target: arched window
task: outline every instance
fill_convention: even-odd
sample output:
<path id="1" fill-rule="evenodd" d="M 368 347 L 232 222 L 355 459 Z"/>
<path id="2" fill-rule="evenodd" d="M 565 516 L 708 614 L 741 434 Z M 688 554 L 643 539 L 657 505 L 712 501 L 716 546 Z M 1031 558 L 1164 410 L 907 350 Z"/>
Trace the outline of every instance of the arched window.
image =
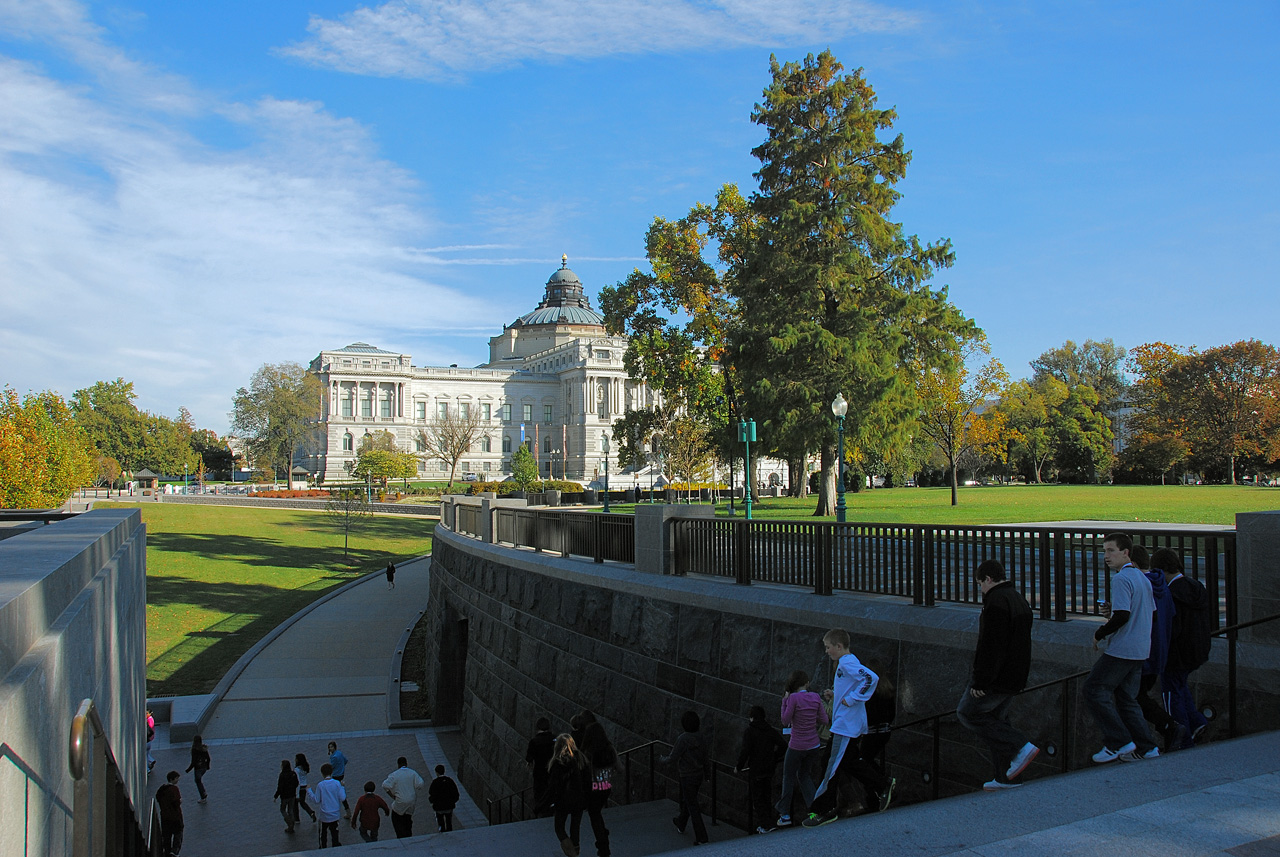
<path id="1" fill-rule="evenodd" d="M 481 443 L 482 451 L 487 452 L 492 452 L 492 440 L 489 436 L 482 437 Z"/>
<path id="2" fill-rule="evenodd" d="M 542 437 L 542 450 L 544 454 L 551 452 L 551 438 L 548 434 Z"/>
<path id="3" fill-rule="evenodd" d="M 353 451 L 353 446 L 354 440 L 353 435 L 349 432 L 343 434 L 342 443 L 342 447 L 343 451 Z"/>
<path id="4" fill-rule="evenodd" d="M 505 453 L 510 453 L 512 450 L 512 440 L 510 436 L 504 436 L 502 443 L 502 451 Z"/>

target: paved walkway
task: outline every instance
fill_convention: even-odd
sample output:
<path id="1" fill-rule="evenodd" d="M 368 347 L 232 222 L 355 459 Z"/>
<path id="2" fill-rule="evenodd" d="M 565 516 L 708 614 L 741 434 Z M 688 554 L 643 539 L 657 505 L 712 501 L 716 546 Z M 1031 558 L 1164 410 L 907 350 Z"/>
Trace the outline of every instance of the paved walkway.
<path id="1" fill-rule="evenodd" d="M 383 576 L 373 576 L 319 606 L 288 627 L 251 662 L 227 692 L 203 734 L 211 752 L 212 768 L 203 780 L 210 799 L 201 805 L 190 773 L 180 779 L 186 827 L 183 857 L 219 857 L 226 854 L 260 857 L 315 847 L 317 829 L 305 815 L 295 834 L 288 834 L 272 797 L 281 761 L 303 752 L 311 765 L 313 782 L 327 759 L 327 742 L 335 740 L 349 760 L 345 783 L 352 804 L 367 781 L 373 781 L 381 795 L 381 783 L 401 755 L 429 782 L 438 763 L 456 780 L 456 773 L 442 750 L 436 729 L 389 729 L 388 693 L 397 644 L 426 607 L 431 560 L 427 556 L 398 565 L 395 590 L 388 590 Z M 189 747 L 166 745 L 166 730 L 160 730 L 153 750 L 158 763 L 148 781 L 150 794 L 163 783 L 167 770 L 184 771 L 189 761 Z M 455 829 L 483 826 L 486 819 L 466 794 L 455 812 Z M 419 793 L 414 833 L 434 832 L 434 819 L 424 791 Z M 341 827 L 344 843 L 362 841 L 344 820 Z M 388 821 L 383 828 L 384 837 L 394 837 Z"/>

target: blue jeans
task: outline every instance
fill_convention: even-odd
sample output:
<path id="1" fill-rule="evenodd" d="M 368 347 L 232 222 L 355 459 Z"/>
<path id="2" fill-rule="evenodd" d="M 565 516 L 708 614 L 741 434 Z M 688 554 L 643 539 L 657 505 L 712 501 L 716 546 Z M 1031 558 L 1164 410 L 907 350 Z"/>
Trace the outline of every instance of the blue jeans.
<path id="1" fill-rule="evenodd" d="M 1143 661 L 1116 658 L 1103 652 L 1093 667 L 1083 686 L 1085 700 L 1102 733 L 1105 747 L 1115 751 L 1132 741 L 1140 754 L 1145 754 L 1157 746 L 1150 733 L 1137 698 L 1140 684 Z"/>
<path id="2" fill-rule="evenodd" d="M 820 745 L 808 750 L 796 750 L 788 747 L 783 761 L 782 788 L 780 799 L 775 808 L 781 815 L 791 815 L 794 790 L 798 785 L 806 810 L 812 805 L 816 786 L 813 781 L 812 774 L 813 762 L 822 749 Z"/>
<path id="3" fill-rule="evenodd" d="M 964 691 L 956 710 L 957 718 L 962 725 L 986 742 L 990 751 L 995 779 L 1002 782 L 1008 781 L 1006 775 L 1013 758 L 1028 741 L 1022 733 L 1011 725 L 1008 718 L 1008 709 L 1014 698 L 1013 694 L 988 691 L 978 699 L 970 694 L 971 686 Z"/>

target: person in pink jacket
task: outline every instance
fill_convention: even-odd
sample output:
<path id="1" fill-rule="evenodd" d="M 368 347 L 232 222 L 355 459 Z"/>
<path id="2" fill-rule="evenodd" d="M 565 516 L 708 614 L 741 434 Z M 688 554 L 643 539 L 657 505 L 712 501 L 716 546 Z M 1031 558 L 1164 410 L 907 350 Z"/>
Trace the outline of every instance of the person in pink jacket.
<path id="1" fill-rule="evenodd" d="M 797 784 L 807 812 L 813 802 L 816 787 L 811 776 L 811 767 L 821 748 L 819 728 L 830 723 L 828 711 L 820 696 L 808 689 L 809 677 L 803 670 L 796 670 L 787 681 L 781 708 L 781 721 L 784 727 L 790 727 L 790 737 L 784 760 L 781 798 L 774 808 L 779 812 L 778 826 L 792 824 L 790 813 Z"/>

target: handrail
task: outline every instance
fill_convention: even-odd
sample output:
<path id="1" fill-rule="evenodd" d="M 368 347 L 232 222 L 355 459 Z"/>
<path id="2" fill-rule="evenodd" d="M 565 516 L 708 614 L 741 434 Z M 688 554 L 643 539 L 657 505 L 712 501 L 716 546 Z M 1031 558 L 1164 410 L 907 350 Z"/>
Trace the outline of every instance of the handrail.
<path id="1" fill-rule="evenodd" d="M 154 813 L 150 825 L 150 834 L 144 833 L 135 807 L 125 788 L 118 763 L 106 734 L 107 730 L 93 700 L 87 697 L 80 704 L 71 724 L 68 751 L 68 767 L 74 782 L 72 854 L 76 857 L 97 857 L 101 855 L 139 855 L 148 853 L 148 836 L 155 833 L 156 823 Z M 101 769 L 95 764 L 95 756 L 99 756 L 105 764 Z M 100 739 L 102 743 L 100 755 L 96 744 Z"/>

